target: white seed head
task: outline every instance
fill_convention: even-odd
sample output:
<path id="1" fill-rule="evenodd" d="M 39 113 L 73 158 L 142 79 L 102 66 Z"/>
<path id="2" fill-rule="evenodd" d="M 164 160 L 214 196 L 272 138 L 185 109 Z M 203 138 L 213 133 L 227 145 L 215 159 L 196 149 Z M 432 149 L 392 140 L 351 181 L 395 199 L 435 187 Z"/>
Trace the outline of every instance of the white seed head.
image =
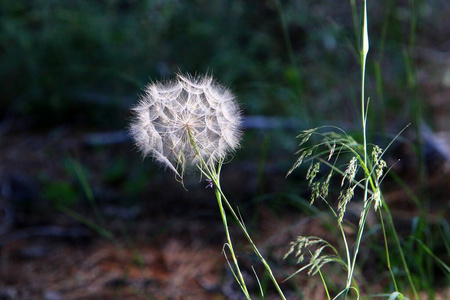
<path id="1" fill-rule="evenodd" d="M 203 161 L 212 166 L 238 147 L 241 135 L 241 113 L 234 96 L 229 90 L 215 82 L 210 75 L 193 77 L 189 75 L 178 74 L 174 80 L 163 83 L 150 83 L 146 88 L 145 93 L 138 104 L 132 109 L 135 116 L 130 127 L 130 132 L 138 149 L 146 156 L 150 155 L 161 164 L 171 169 L 177 174 L 182 176 L 186 166 L 194 166 Z"/>

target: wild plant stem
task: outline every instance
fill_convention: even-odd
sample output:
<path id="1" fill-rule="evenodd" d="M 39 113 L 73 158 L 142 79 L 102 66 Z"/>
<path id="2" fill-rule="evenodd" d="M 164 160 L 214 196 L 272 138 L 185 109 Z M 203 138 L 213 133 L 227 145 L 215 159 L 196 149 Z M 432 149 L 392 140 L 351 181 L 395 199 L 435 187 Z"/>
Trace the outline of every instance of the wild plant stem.
<path id="1" fill-rule="evenodd" d="M 248 300 L 252 299 L 251 298 L 248 291 L 246 286 L 245 281 L 240 270 L 239 266 L 234 250 L 229 231 L 226 212 L 223 205 L 222 196 L 228 206 L 230 205 L 224 196 L 220 186 L 220 173 L 222 165 L 222 161 L 218 162 L 217 168 L 212 167 L 205 162 L 202 157 L 198 148 L 195 140 L 190 130 L 188 130 L 189 140 L 200 161 L 198 165 L 199 170 L 212 181 L 214 185 L 215 193 L 219 208 L 225 231 L 226 235 L 227 242 L 233 262 L 236 268 L 237 275 L 236 279 L 243 292 Z M 233 274 L 236 275 L 232 269 Z"/>
<path id="2" fill-rule="evenodd" d="M 379 211 L 380 221 L 382 226 L 382 230 L 384 239 L 387 264 L 387 266 L 388 268 L 396 291 L 399 292 L 398 287 L 392 268 L 390 259 L 390 255 L 388 243 L 387 238 L 385 225 L 384 224 L 383 215 L 381 211 L 382 210 Z"/>
<path id="3" fill-rule="evenodd" d="M 286 299 L 273 274 L 271 269 L 269 265 L 257 248 L 250 236 L 245 226 L 239 217 L 236 213 L 224 194 L 223 193 L 219 185 L 217 189 L 219 191 L 221 195 L 223 200 L 227 206 L 229 210 L 243 232 L 251 246 L 252 246 L 253 250 L 260 260 L 264 266 L 270 277 L 273 283 L 279 294 L 283 300 L 287 300 Z"/>
<path id="4" fill-rule="evenodd" d="M 246 286 L 244 279 L 240 270 L 239 266 L 234 250 L 229 231 L 227 220 L 226 213 L 223 206 L 219 183 L 218 180 L 214 180 L 215 182 L 215 193 L 217 200 L 220 212 L 225 230 L 228 246 L 234 264 L 236 268 L 236 271 L 238 275 L 238 282 L 247 299 L 251 299 Z"/>
<path id="5" fill-rule="evenodd" d="M 367 23 L 367 0 L 364 1 L 363 18 L 363 25 L 361 35 L 360 47 L 361 61 L 361 102 L 362 118 L 363 136 L 364 158 L 364 163 L 367 167 L 367 132 L 366 128 L 367 120 L 366 104 L 365 97 L 365 82 L 366 62 L 367 56 L 369 49 L 369 43 Z"/>
<path id="6" fill-rule="evenodd" d="M 201 162 L 198 165 L 199 170 L 213 182 L 216 196 L 226 233 L 226 235 L 232 257 L 239 277 L 238 282 L 247 298 L 250 299 L 250 297 L 247 289 L 234 252 L 228 227 L 226 213 L 222 202 L 224 202 L 246 237 L 253 249 L 253 250 L 263 264 L 279 294 L 283 300 L 287 300 L 284 295 L 275 278 L 269 265 L 261 254 L 251 238 L 244 224 L 236 213 L 224 194 L 220 185 L 220 173 L 222 165 L 222 161 L 219 162 L 216 169 L 207 164 L 202 158 L 195 142 L 190 132 L 189 133 L 190 141 L 195 150 Z"/>
<path id="7" fill-rule="evenodd" d="M 384 203 L 383 202 L 383 207 L 386 213 L 385 215 L 387 216 L 390 225 L 392 229 L 392 233 L 394 236 L 395 242 L 397 246 L 403 266 L 406 274 L 414 295 L 416 300 L 420 299 L 410 272 L 401 244 L 401 243 L 394 225 L 394 222 L 388 206 Z"/>
<path id="8" fill-rule="evenodd" d="M 367 218 L 367 214 L 370 209 L 370 201 L 369 204 L 367 199 L 368 195 L 368 181 L 366 181 L 365 194 L 363 203 L 365 203 L 364 206 L 360 219 L 360 223 L 359 226 L 353 254 L 353 259 L 350 268 L 350 273 L 346 288 L 349 289 L 351 285 L 355 268 L 356 266 L 356 262 L 360 247 L 362 241 L 362 237 L 364 232 L 366 220 Z"/>
<path id="9" fill-rule="evenodd" d="M 351 287 L 354 271 L 356 266 L 356 262 L 361 243 L 368 211 L 370 209 L 370 205 L 368 197 L 369 184 L 371 176 L 370 172 L 368 172 L 367 141 L 367 113 L 365 95 L 365 76 L 367 55 L 369 50 L 369 42 L 367 20 L 367 1 L 364 0 L 363 15 L 363 20 L 360 42 L 361 70 L 361 110 L 362 120 L 363 142 L 363 155 L 365 180 L 364 193 L 364 200 L 363 198 L 364 207 L 360 218 L 360 222 L 358 230 L 357 238 L 355 243 L 352 261 L 349 267 L 348 276 L 346 286 L 346 296 Z"/>
<path id="10" fill-rule="evenodd" d="M 349 286 L 349 281 L 351 284 L 351 276 L 352 276 L 350 268 L 351 262 L 350 250 L 348 244 L 345 233 L 343 229 L 342 224 L 339 224 L 339 228 L 342 235 L 343 240 L 345 245 L 345 249 L 347 260 L 347 279 L 346 288 L 350 287 Z"/>
<path id="11" fill-rule="evenodd" d="M 364 0 L 363 17 L 363 25 L 361 35 L 360 53 L 361 55 L 361 100 L 363 135 L 364 159 L 364 165 L 367 169 L 367 135 L 366 131 L 367 117 L 365 95 L 364 93 L 365 89 L 365 79 L 366 61 L 369 48 L 369 42 L 367 24 L 367 0 Z M 371 179 L 371 174 L 366 171 L 364 200 L 365 206 L 362 215 L 361 214 L 360 226 L 354 252 L 353 261 L 351 268 L 351 272 L 353 273 L 360 244 L 362 235 L 364 229 L 367 213 L 370 207 L 370 202 L 366 202 L 368 198 L 369 181 L 373 188 L 373 183 Z M 416 299 L 419 299 L 418 295 L 407 264 L 397 233 L 393 224 L 393 220 L 388 207 L 385 203 L 384 208 L 387 214 L 394 235 L 407 276 Z M 389 264 L 389 268 L 392 275 L 392 272 Z M 347 283 L 347 287 L 349 287 L 349 283 Z M 395 285 L 395 278 L 394 283 Z"/>
<path id="12" fill-rule="evenodd" d="M 331 300 L 330 293 L 329 293 L 325 279 L 321 271 L 320 270 L 319 268 L 318 272 L 320 276 L 325 289 L 325 291 L 327 295 L 328 300 Z"/>

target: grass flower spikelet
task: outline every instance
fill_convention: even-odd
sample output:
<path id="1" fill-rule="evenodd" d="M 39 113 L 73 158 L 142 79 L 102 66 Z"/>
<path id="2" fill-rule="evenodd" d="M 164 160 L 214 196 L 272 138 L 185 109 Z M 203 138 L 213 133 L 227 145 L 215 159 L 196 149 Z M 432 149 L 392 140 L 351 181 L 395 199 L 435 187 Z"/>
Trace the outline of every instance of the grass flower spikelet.
<path id="1" fill-rule="evenodd" d="M 292 242 L 289 251 L 285 254 L 284 259 L 285 259 L 292 254 L 297 258 L 296 264 L 300 264 L 304 262 L 308 253 L 310 258 L 309 262 L 298 270 L 292 275 L 289 278 L 298 273 L 309 268 L 308 275 L 312 276 L 319 272 L 322 267 L 329 262 L 337 261 L 336 251 L 331 245 L 324 240 L 318 237 L 311 236 L 309 237 L 299 236 L 296 241 Z M 328 248 L 336 253 L 329 255 L 331 254 L 323 254 L 323 251 Z"/>
<path id="2" fill-rule="evenodd" d="M 135 117 L 130 126 L 130 132 L 138 149 L 146 156 L 151 156 L 158 162 L 174 171 L 177 175 L 182 176 L 186 167 L 198 165 L 201 160 L 212 166 L 221 160 L 238 147 L 241 134 L 241 113 L 234 96 L 229 90 L 215 82 L 211 76 L 194 76 L 178 74 L 175 79 L 164 83 L 152 83 L 147 86 L 144 94 L 139 103 L 132 109 Z"/>

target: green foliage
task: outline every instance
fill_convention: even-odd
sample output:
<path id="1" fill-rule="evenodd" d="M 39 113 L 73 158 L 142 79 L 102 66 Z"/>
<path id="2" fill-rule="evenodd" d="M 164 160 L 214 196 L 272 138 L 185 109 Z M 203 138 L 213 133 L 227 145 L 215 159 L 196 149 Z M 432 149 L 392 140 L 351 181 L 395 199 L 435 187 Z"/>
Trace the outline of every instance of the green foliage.
<path id="1" fill-rule="evenodd" d="M 299 157 L 293 167 L 289 170 L 288 175 L 297 168 L 307 159 L 312 160 L 306 176 L 312 195 L 311 205 L 318 198 L 326 202 L 337 221 L 342 237 L 346 259 L 341 259 L 337 256 L 321 256 L 322 251 L 327 246 L 321 246 L 314 252 L 310 252 L 311 259 L 310 263 L 296 271 L 291 277 L 305 269 L 310 268 L 308 274 L 313 275 L 320 272 L 320 268 L 330 261 L 337 261 L 343 264 L 347 272 L 346 286 L 336 295 L 335 299 L 341 296 L 346 299 L 350 291 L 355 291 L 358 299 L 360 299 L 360 291 L 355 276 L 356 263 L 366 226 L 368 213 L 373 203 L 376 212 L 378 208 L 382 230 L 384 236 L 387 267 L 390 272 L 392 281 L 395 287 L 395 292 L 390 295 L 388 299 L 404 299 L 403 294 L 399 292 L 399 287 L 397 283 L 397 275 L 393 271 L 391 261 L 390 244 L 387 237 L 387 230 L 391 234 L 401 259 L 400 264 L 404 272 L 415 299 L 419 299 L 415 277 L 410 268 L 414 263 L 407 260 L 399 238 L 388 205 L 384 202 L 380 187 L 383 174 L 387 164 L 382 158 L 384 152 L 376 145 L 372 146 L 372 153 L 369 155 L 369 145 L 367 141 L 367 128 L 369 100 L 365 98 L 366 82 L 366 61 L 369 48 L 369 41 L 367 17 L 367 1 L 363 3 L 361 28 L 354 30 L 360 34 L 361 97 L 362 143 L 356 143 L 343 131 L 335 133 L 320 133 L 318 128 L 304 131 L 298 136 L 300 143 Z M 342 226 L 348 203 L 354 198 L 354 192 L 356 188 L 361 188 L 363 192 L 361 198 L 361 212 L 353 247 L 349 247 L 348 234 L 344 231 Z M 320 169 L 321 164 L 326 164 L 333 172 L 342 174 L 341 188 L 337 209 L 323 196 L 329 193 L 321 193 L 320 185 L 328 187 L 330 182 L 327 178 L 324 183 L 314 181 Z M 297 248 L 295 256 L 299 257 L 297 263 L 302 263 L 305 255 L 305 248 L 312 244 L 325 243 L 321 238 L 311 237 L 298 237 L 285 257 L 291 254 Z M 337 164 L 341 154 L 346 152 L 350 154 L 351 158 L 345 169 Z M 320 273 L 323 284 L 329 299 L 331 299 L 328 291 L 326 278 Z M 313 135 L 319 135 L 319 140 L 311 145 L 306 145 Z M 389 229 L 385 227 L 384 218 L 388 221 Z M 433 253 L 428 248 L 422 248 L 429 253 Z M 362 174 L 357 176 L 358 169 L 362 170 Z M 445 268 L 441 260 L 439 260 L 441 267 Z M 355 2 L 351 1 L 354 9 Z"/>
<path id="2" fill-rule="evenodd" d="M 331 121 L 344 121 L 357 116 L 353 84 L 357 79 L 354 65 L 357 49 L 348 37 L 352 35 L 351 11 L 344 5 L 324 5 L 320 2 L 296 1 L 229 1 L 219 0 L 207 1 L 100 1 L 15 0 L 1 2 L 0 50 L 1 111 L 33 117 L 44 127 L 70 122 L 108 127 L 124 127 L 126 110 L 139 89 L 143 88 L 149 77 L 155 80 L 168 77 L 179 70 L 193 73 L 211 71 L 226 84 L 234 87 L 248 114 L 292 115 L 301 118 L 303 122 L 313 125 Z M 400 95 L 391 100 L 386 95 L 392 83 L 402 87 L 405 70 L 401 48 L 404 24 L 397 17 L 403 8 L 389 0 L 389 5 L 381 7 L 375 3 L 370 3 L 382 15 L 371 19 L 370 28 L 389 26 L 384 35 L 375 35 L 372 43 L 377 51 L 389 51 L 389 55 L 379 52 L 377 86 L 381 101 L 389 101 L 376 107 L 371 114 L 378 116 L 379 108 L 385 107 L 380 123 L 389 119 L 407 104 L 408 97 Z M 388 64 L 393 65 L 387 73 L 383 67 Z"/>
<path id="3" fill-rule="evenodd" d="M 55 181 L 53 182 L 49 182 L 44 185 L 45 189 L 43 193 L 44 193 L 45 198 L 49 200 L 56 207 L 70 207 L 74 205 L 79 195 L 78 190 L 73 187 L 72 185 L 67 182 L 63 181 Z"/>

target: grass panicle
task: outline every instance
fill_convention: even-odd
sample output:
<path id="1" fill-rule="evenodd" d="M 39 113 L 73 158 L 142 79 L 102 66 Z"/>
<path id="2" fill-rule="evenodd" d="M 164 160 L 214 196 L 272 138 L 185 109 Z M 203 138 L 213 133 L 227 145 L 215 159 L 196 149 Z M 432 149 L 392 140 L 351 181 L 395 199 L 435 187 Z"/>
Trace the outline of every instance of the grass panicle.
<path id="1" fill-rule="evenodd" d="M 295 263 L 299 264 L 303 263 L 306 259 L 306 257 L 309 257 L 309 262 L 302 267 L 293 274 L 286 279 L 287 280 L 298 273 L 304 270 L 308 270 L 308 275 L 313 276 L 320 272 L 321 268 L 326 264 L 332 262 L 338 262 L 342 261 L 334 247 L 326 241 L 321 238 L 312 236 L 309 237 L 299 236 L 295 241 L 291 242 L 291 246 L 288 252 L 284 255 L 284 259 L 286 259 L 292 255 L 297 258 Z M 331 255 L 323 252 L 327 249 L 331 250 Z"/>
<path id="2" fill-rule="evenodd" d="M 362 22 L 359 47 L 361 74 L 361 101 L 362 141 L 358 142 L 339 128 L 322 133 L 323 128 L 316 128 L 304 131 L 296 137 L 300 139 L 300 149 L 297 153 L 299 157 L 287 175 L 291 174 L 293 170 L 297 168 L 306 160 L 311 160 L 306 179 L 311 190 L 311 205 L 317 198 L 322 198 L 328 205 L 337 220 L 338 228 L 341 233 L 346 260 L 341 260 L 339 255 L 335 256 L 321 255 L 326 246 L 320 246 L 314 251 L 310 251 L 311 259 L 309 263 L 301 268 L 288 278 L 308 268 L 308 275 L 313 275 L 319 272 L 321 267 L 330 262 L 341 262 L 347 273 L 347 279 L 345 285 L 335 298 L 341 297 L 345 299 L 352 290 L 360 299 L 360 291 L 355 278 L 356 265 L 367 221 L 368 214 L 373 204 L 375 212 L 384 204 L 381 190 L 381 183 L 387 164 L 382 158 L 384 151 L 377 145 L 369 145 L 367 135 L 368 130 L 367 123 L 369 104 L 369 100 L 365 98 L 365 82 L 367 57 L 369 50 L 369 40 L 367 20 L 367 1 L 363 1 Z M 362 195 L 360 200 L 362 206 L 356 236 L 352 247 L 350 247 L 349 236 L 343 229 L 343 225 L 348 204 L 355 196 L 355 189 L 362 189 Z M 320 238 L 312 237 L 299 237 L 296 241 L 292 242 L 290 250 L 286 253 L 285 258 L 294 252 L 298 258 L 297 263 L 302 263 L 305 257 L 304 251 L 306 247 L 316 244 L 325 244 L 335 250 L 331 245 Z M 328 193 L 330 179 L 333 174 L 341 174 L 341 190 L 337 200 L 337 205 L 333 207 L 332 202 L 325 199 Z M 323 183 L 315 181 L 320 169 L 320 163 L 324 164 L 332 170 Z M 399 299 L 404 296 L 397 290 L 389 298 Z M 320 273 L 327 294 L 330 300 L 325 277 Z M 347 156 L 350 156 L 345 168 L 341 167 L 340 161 L 345 160 Z M 310 142 L 313 136 L 317 137 L 316 141 Z M 414 293 L 418 298 L 411 280 L 410 280 Z M 405 269 L 408 274 L 408 266 L 404 264 Z M 386 243 L 386 252 L 389 256 L 388 247 Z M 368 154 L 370 146 L 373 153 Z M 384 210 L 388 212 L 386 204 Z M 384 216 L 380 214 L 381 221 Z M 395 277 L 392 278 L 395 284 Z"/>

